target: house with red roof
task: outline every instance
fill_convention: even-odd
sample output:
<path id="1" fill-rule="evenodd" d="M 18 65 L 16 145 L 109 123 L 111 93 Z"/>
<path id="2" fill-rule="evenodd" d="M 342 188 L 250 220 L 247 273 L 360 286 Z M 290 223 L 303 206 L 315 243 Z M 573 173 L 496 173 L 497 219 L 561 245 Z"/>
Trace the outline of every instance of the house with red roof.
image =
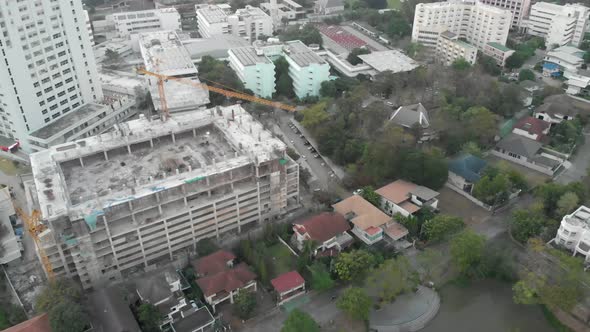
<path id="1" fill-rule="evenodd" d="M 324 254 L 332 255 L 336 254 L 353 243 L 353 238 L 347 231 L 351 229 L 349 222 L 340 213 L 324 212 L 303 221 L 293 224 L 294 238 L 298 249 L 302 252 L 305 241 L 312 241 L 317 244 L 313 255 Z"/>
<path id="2" fill-rule="evenodd" d="M 278 297 L 278 306 L 301 295 L 305 293 L 305 281 L 303 277 L 296 271 L 292 271 L 282 274 L 275 278 L 270 281 Z"/>
<path id="3" fill-rule="evenodd" d="M 381 210 L 387 214 L 393 216 L 398 213 L 406 217 L 418 211 L 425 206 L 436 209 L 438 205 L 438 201 L 437 197 L 439 193 L 426 187 L 422 186 L 403 180 L 398 180 L 376 190 L 375 192 L 381 196 Z"/>
<path id="4" fill-rule="evenodd" d="M 522 136 L 538 141 L 542 142 L 546 136 L 549 132 L 550 128 L 550 123 L 544 121 L 533 117 L 525 117 L 520 119 L 513 128 L 513 133 Z"/>
<path id="5" fill-rule="evenodd" d="M 20 323 L 14 326 L 7 328 L 9 329 L 2 330 L 2 332 L 52 332 L 49 322 L 48 315 L 44 313 L 44 314 L 39 315 L 28 320 Z"/>
<path id="6" fill-rule="evenodd" d="M 215 312 L 216 306 L 225 301 L 230 301 L 233 305 L 235 297 L 240 290 L 257 291 L 256 276 L 245 263 L 235 263 L 235 254 L 222 250 L 216 252 L 192 262 L 194 270 L 198 277 L 196 283 L 202 291 L 206 302 L 210 304 Z"/>

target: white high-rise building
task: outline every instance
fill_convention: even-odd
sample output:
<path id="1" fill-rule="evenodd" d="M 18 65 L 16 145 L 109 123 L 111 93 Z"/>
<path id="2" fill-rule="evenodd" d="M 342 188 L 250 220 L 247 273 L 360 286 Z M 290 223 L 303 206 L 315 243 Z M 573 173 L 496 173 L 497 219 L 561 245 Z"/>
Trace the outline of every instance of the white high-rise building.
<path id="1" fill-rule="evenodd" d="M 439 34 L 445 31 L 449 31 L 457 35 L 459 39 L 465 39 L 482 51 L 488 42 L 495 42 L 504 45 L 507 39 L 513 13 L 507 10 L 494 7 L 475 1 L 450 0 L 446 2 L 430 3 L 421 3 L 416 6 L 412 37 L 412 42 L 417 42 L 429 47 L 436 48 Z"/>
<path id="2" fill-rule="evenodd" d="M 197 18 L 199 34 L 204 38 L 210 38 L 217 35 L 228 34 L 242 37 L 250 41 L 255 41 L 261 36 L 269 37 L 273 35 L 273 19 L 261 9 L 256 7 L 248 6 L 244 8 L 236 10 L 235 14 L 228 14 L 227 10 L 220 6 L 216 5 L 211 5 L 206 7 L 197 9 Z"/>
<path id="3" fill-rule="evenodd" d="M 563 6 L 545 2 L 538 2 L 531 6 L 531 10 L 527 24 L 527 30 L 528 34 L 545 38 L 546 45 L 550 48 L 554 45 L 563 46 L 569 44 L 575 46 L 579 46 L 582 41 L 588 25 L 588 18 L 590 14 L 590 8 L 577 4 L 567 4 Z"/>
<path id="4" fill-rule="evenodd" d="M 27 134 L 57 120 L 67 113 L 76 111 L 86 103 L 102 101 L 103 97 L 91 45 L 86 26 L 86 21 L 81 1 L 59 0 L 6 0 L 0 3 L 0 136 L 20 141 L 23 147 L 28 150 Z"/>
<path id="5" fill-rule="evenodd" d="M 89 14 L 87 10 L 84 10 L 85 19 L 85 23 L 88 34 L 90 40 L 90 44 L 94 47 L 95 43 L 93 35 L 92 24 L 90 19 Z"/>
<path id="6" fill-rule="evenodd" d="M 512 29 L 516 29 L 523 26 L 523 20 L 528 14 L 530 10 L 531 4 L 531 0 L 480 0 L 482 3 L 511 11 L 513 15 L 511 27 Z"/>

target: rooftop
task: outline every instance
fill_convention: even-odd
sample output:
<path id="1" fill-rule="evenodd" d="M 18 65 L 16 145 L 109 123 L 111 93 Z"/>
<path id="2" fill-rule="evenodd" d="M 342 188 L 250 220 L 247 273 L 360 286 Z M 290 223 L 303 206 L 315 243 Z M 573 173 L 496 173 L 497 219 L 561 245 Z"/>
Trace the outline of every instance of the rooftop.
<path id="1" fill-rule="evenodd" d="M 184 40 L 182 42 L 189 53 L 192 59 L 199 59 L 206 55 L 216 58 L 227 58 L 229 49 L 247 46 L 251 45 L 248 41 L 241 37 L 230 35 L 220 35 L 213 38 L 204 38 Z"/>
<path id="2" fill-rule="evenodd" d="M 201 14 L 207 22 L 211 24 L 218 23 L 226 22 L 227 20 L 227 15 L 224 9 L 215 5 L 210 5 L 209 7 L 197 9 L 197 13 Z"/>
<path id="3" fill-rule="evenodd" d="M 113 15 L 114 21 L 121 20 L 139 19 L 153 17 L 161 13 L 178 13 L 176 9 L 172 7 L 173 8 L 166 8 L 146 10 L 140 11 L 130 12 L 126 12 L 121 14 L 117 14 Z"/>
<path id="4" fill-rule="evenodd" d="M 160 191 L 172 190 L 180 185 L 232 170 L 247 168 L 251 165 L 284 158 L 285 144 L 275 137 L 239 105 L 235 105 L 196 112 L 177 114 L 165 122 L 143 118 L 119 124 L 112 131 L 73 142 L 57 145 L 30 155 L 32 169 L 36 188 L 39 193 L 37 197 L 43 218 L 52 219 L 68 215 L 72 221 L 103 213 L 105 209 L 144 197 Z"/>
<path id="5" fill-rule="evenodd" d="M 335 211 L 343 215 L 346 219 L 350 221 L 356 226 L 364 230 L 366 230 L 372 227 L 378 227 L 384 225 L 392 219 L 376 207 L 374 206 L 359 195 L 353 195 L 332 206 Z"/>
<path id="6" fill-rule="evenodd" d="M 550 115 L 565 115 L 573 117 L 581 113 L 586 113 L 590 112 L 590 105 L 586 102 L 578 100 L 566 94 L 561 94 L 559 95 L 555 95 L 545 98 L 544 103 L 535 110 L 535 113 L 546 113 Z"/>
<path id="7" fill-rule="evenodd" d="M 198 73 L 197 69 L 193 63 L 189 53 L 183 45 L 175 31 L 157 31 L 155 32 L 148 32 L 139 34 L 139 43 L 146 70 L 172 76 L 196 75 Z"/>
<path id="8" fill-rule="evenodd" d="M 206 297 L 223 292 L 229 293 L 245 286 L 256 279 L 256 276 L 245 263 L 241 263 L 232 268 L 215 274 L 200 278 L 196 282 Z"/>
<path id="9" fill-rule="evenodd" d="M 583 227 L 587 229 L 590 228 L 590 209 L 582 204 L 578 209 L 571 214 L 564 216 L 563 221 L 573 226 Z"/>
<path id="10" fill-rule="evenodd" d="M 141 299 L 155 305 L 160 302 L 168 298 L 172 295 L 172 292 L 170 284 L 180 280 L 180 277 L 177 271 L 173 268 L 169 268 L 164 270 L 154 271 L 134 280 L 137 294 L 139 295 Z"/>
<path id="11" fill-rule="evenodd" d="M 89 104 L 85 104 L 73 111 L 67 113 L 56 120 L 33 132 L 29 135 L 43 139 L 48 139 L 57 135 L 64 135 L 63 130 L 68 130 L 77 123 L 83 120 L 95 117 L 99 113 L 103 113 L 108 106 L 90 103 Z"/>
<path id="12" fill-rule="evenodd" d="M 286 56 L 292 59 L 295 63 L 301 67 L 305 67 L 314 64 L 326 64 L 328 63 L 313 51 L 306 46 L 303 42 L 297 40 L 295 41 L 289 41 L 285 43 L 283 50 Z"/>
<path id="13" fill-rule="evenodd" d="M 583 56 L 585 52 L 575 47 L 571 46 L 563 46 L 547 52 L 546 59 L 550 59 L 552 57 L 574 64 L 579 63 L 583 61 Z"/>
<path id="14" fill-rule="evenodd" d="M 504 150 L 512 152 L 518 155 L 523 156 L 527 158 L 533 158 L 541 148 L 543 144 L 537 141 L 517 134 L 512 133 L 503 138 L 496 146 Z"/>
<path id="15" fill-rule="evenodd" d="M 490 42 L 486 45 L 488 45 L 501 51 L 504 52 L 512 51 L 513 50 L 503 45 L 496 42 Z"/>
<path id="16" fill-rule="evenodd" d="M 325 212 L 312 217 L 304 221 L 300 222 L 294 224 L 294 228 L 301 232 L 306 233 L 310 236 L 310 239 L 319 242 L 320 244 L 350 229 L 349 225 L 345 218 L 341 214 Z"/>
<path id="17" fill-rule="evenodd" d="M 395 204 L 399 204 L 407 200 L 411 191 L 418 186 L 413 183 L 403 180 L 397 180 L 386 185 L 374 191 L 377 192 L 376 193 Z"/>
<path id="18" fill-rule="evenodd" d="M 364 62 L 375 69 L 380 72 L 386 71 L 390 71 L 394 73 L 410 71 L 418 67 L 418 63 L 398 50 L 388 50 L 386 51 L 378 51 L 367 54 L 359 55 L 359 57 Z"/>
<path id="19" fill-rule="evenodd" d="M 227 262 L 232 262 L 236 257 L 233 253 L 223 250 L 219 250 L 209 255 L 201 258 L 197 260 L 192 262 L 192 264 L 196 274 L 202 276 L 212 275 L 227 270 L 232 266 Z"/>
<path id="20" fill-rule="evenodd" d="M 210 325 L 214 321 L 213 317 L 206 306 L 204 306 L 196 310 L 193 308 L 188 311 L 183 312 L 184 317 L 179 320 L 179 321 L 172 323 L 175 332 L 187 332 L 200 331 L 199 328 Z M 210 330 L 205 330 L 201 332 L 206 332 Z"/>
<path id="21" fill-rule="evenodd" d="M 306 282 L 301 275 L 296 271 L 289 271 L 291 272 L 284 273 L 275 278 L 270 281 L 273 287 L 277 293 L 282 293 L 288 291 L 292 289 L 300 286 Z"/>
<path id="22" fill-rule="evenodd" d="M 423 128 L 429 128 L 428 112 L 421 103 L 416 104 L 404 106 L 399 107 L 391 116 L 389 120 L 399 125 L 407 128 L 411 128 L 415 126 L 415 125 L 419 125 Z"/>
<path id="23" fill-rule="evenodd" d="M 392 222 L 384 228 L 384 232 L 391 238 L 394 240 L 398 240 L 409 234 L 409 232 L 406 227 L 397 222 Z"/>
<path id="24" fill-rule="evenodd" d="M 474 183 L 478 181 L 481 177 L 481 173 L 486 166 L 488 162 L 478 157 L 474 156 L 470 154 L 466 154 L 454 159 L 449 162 L 449 171 L 454 173 L 462 177 L 468 181 Z"/>
<path id="25" fill-rule="evenodd" d="M 1 331 L 3 332 L 52 332 L 49 322 L 48 315 L 44 313 L 34 317 L 21 323 Z"/>
<path id="26" fill-rule="evenodd" d="M 251 16 L 255 18 L 269 18 L 271 17 L 262 10 L 262 9 L 248 5 L 247 4 L 245 8 L 243 8 L 237 9 L 234 15 L 241 17 L 244 17 Z"/>
<path id="27" fill-rule="evenodd" d="M 203 88 L 190 85 L 172 80 L 164 81 L 164 89 L 166 96 L 166 100 L 169 111 L 175 113 L 185 111 L 194 111 L 210 103 L 209 94 L 209 90 Z M 152 82 L 148 85 L 154 109 L 158 112 L 162 109 L 156 77 L 145 77 Z M 183 79 L 189 80 L 197 84 L 201 83 L 199 79 L 196 76 Z"/>
<path id="28" fill-rule="evenodd" d="M 441 31 L 440 36 L 441 36 L 445 38 L 453 40 L 457 38 L 457 34 L 454 33 L 450 31 L 446 30 L 442 32 Z"/>
<path id="29" fill-rule="evenodd" d="M 123 296 L 124 292 L 116 287 L 105 288 L 99 289 L 90 294 L 88 298 L 91 310 L 89 310 L 92 320 L 94 331 L 99 332 L 141 332 L 141 331 L 128 305 L 124 300 Z"/>
<path id="30" fill-rule="evenodd" d="M 526 131 L 530 134 L 534 134 L 537 135 L 536 141 L 542 141 L 546 132 L 549 130 L 550 124 L 542 120 L 530 116 L 520 119 L 514 127 L 514 129 L 518 129 Z"/>
<path id="31" fill-rule="evenodd" d="M 243 66 L 253 66 L 260 63 L 264 63 L 271 64 L 272 62 L 264 54 L 261 50 L 260 52 L 253 47 L 249 46 L 247 47 L 233 48 L 228 52 L 234 53 L 233 54 Z"/>

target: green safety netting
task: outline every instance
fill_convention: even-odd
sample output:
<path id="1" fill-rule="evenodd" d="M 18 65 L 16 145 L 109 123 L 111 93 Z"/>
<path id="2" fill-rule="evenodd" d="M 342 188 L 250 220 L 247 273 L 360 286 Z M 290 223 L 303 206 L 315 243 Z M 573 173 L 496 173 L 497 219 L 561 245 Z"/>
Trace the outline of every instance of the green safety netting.
<path id="1" fill-rule="evenodd" d="M 86 222 L 90 229 L 92 231 L 96 229 L 97 219 L 97 217 L 104 214 L 105 213 L 101 210 L 93 210 L 92 212 L 84 217 L 85 222 Z"/>

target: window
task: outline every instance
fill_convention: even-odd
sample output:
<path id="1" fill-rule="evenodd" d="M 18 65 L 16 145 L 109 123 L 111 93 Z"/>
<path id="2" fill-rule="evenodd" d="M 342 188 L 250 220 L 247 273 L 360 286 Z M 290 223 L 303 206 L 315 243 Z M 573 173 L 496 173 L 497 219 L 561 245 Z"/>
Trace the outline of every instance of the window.
<path id="1" fill-rule="evenodd" d="M 50 109 L 51 110 L 55 110 L 58 106 L 59 105 L 55 104 L 51 106 Z"/>

